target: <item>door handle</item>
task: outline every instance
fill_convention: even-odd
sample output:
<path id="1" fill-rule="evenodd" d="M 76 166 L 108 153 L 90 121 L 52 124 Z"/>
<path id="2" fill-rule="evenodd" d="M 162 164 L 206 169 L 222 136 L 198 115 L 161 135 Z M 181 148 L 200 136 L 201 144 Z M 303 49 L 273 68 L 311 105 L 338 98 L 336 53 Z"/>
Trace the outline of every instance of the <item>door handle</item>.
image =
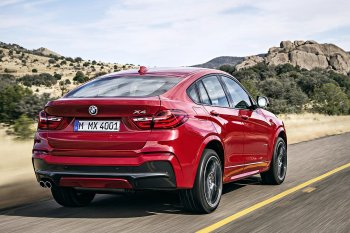
<path id="1" fill-rule="evenodd" d="M 220 114 L 214 110 L 213 110 L 209 112 L 211 113 L 210 114 L 213 116 L 219 116 Z"/>
<path id="2" fill-rule="evenodd" d="M 246 120 L 249 119 L 249 116 L 245 115 L 240 115 L 242 119 Z"/>

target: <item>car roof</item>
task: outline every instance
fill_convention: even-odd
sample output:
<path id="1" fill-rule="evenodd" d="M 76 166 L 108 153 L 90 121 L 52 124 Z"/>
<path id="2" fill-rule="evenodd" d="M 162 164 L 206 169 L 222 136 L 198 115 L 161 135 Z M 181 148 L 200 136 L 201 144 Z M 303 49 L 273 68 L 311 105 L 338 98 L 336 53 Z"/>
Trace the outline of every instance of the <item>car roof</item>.
<path id="1" fill-rule="evenodd" d="M 205 68 L 191 67 L 178 67 L 174 68 L 147 68 L 147 71 L 143 74 L 141 75 L 163 76 L 182 77 L 184 78 L 196 73 L 203 72 L 209 72 L 207 73 L 214 72 L 218 72 L 218 70 L 209 69 Z M 126 70 L 108 74 L 103 76 L 106 77 L 116 76 L 123 75 L 140 75 L 138 71 L 138 69 L 129 69 L 131 70 Z"/>

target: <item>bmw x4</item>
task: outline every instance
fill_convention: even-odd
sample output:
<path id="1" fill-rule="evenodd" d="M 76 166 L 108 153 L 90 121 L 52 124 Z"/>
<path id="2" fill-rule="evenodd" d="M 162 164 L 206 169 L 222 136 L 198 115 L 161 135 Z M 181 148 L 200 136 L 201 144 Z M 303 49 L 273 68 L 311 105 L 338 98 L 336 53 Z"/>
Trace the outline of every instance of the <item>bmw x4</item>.
<path id="1" fill-rule="evenodd" d="M 197 68 L 149 69 L 140 66 L 140 69 L 119 72 L 98 77 L 71 91 L 60 99 L 48 102 L 43 111 L 39 113 L 38 128 L 35 135 L 32 159 L 37 180 L 42 187 L 50 188 L 55 201 L 64 206 L 81 206 L 88 205 L 97 193 L 137 190 L 178 190 L 184 209 L 200 213 L 210 213 L 218 207 L 222 194 L 223 184 L 259 174 L 263 183 L 277 185 L 284 181 L 287 168 L 287 138 L 283 122 L 264 108 L 269 104 L 267 97 L 260 96 L 253 98 L 235 78 L 227 73 L 216 70 Z"/>

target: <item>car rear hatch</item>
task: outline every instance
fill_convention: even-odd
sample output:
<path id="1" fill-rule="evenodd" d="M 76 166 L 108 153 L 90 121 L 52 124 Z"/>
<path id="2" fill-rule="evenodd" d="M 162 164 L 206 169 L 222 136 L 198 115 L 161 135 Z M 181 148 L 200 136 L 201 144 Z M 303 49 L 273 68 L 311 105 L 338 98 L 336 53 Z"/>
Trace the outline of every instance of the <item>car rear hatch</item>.
<path id="1" fill-rule="evenodd" d="M 94 98 L 88 99 L 61 99 L 51 102 L 46 106 L 45 111 L 49 116 L 54 116 L 63 119 L 61 125 L 66 121 L 67 126 L 62 129 L 56 130 L 48 130 L 47 133 L 48 142 L 52 149 L 51 153 L 54 155 L 69 156 L 135 156 L 139 150 L 143 148 L 151 131 L 146 129 L 140 130 L 133 122 L 132 118 L 153 115 L 160 109 L 160 101 L 158 96 L 154 97 L 140 98 L 128 98 L 100 99 Z"/>

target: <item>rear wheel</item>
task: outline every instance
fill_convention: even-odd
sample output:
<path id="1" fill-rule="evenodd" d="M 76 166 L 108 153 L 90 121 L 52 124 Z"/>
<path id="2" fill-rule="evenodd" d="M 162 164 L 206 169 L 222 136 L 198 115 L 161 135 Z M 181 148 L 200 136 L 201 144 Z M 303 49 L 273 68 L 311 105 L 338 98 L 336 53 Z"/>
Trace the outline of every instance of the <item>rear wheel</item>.
<path id="1" fill-rule="evenodd" d="M 85 206 L 91 203 L 95 196 L 95 193 L 87 193 L 79 192 L 72 188 L 61 187 L 53 186 L 51 189 L 52 194 L 56 202 L 61 205 L 67 207 L 78 207 Z"/>
<path id="2" fill-rule="evenodd" d="M 218 206 L 221 198 L 222 192 L 222 169 L 219 157 L 215 151 L 210 149 L 205 149 L 202 156 L 201 161 L 198 167 L 196 178 L 194 185 L 192 189 L 180 190 L 180 196 L 182 203 L 186 210 L 193 212 L 202 213 L 209 213 L 215 210 Z"/>
<path id="3" fill-rule="evenodd" d="M 282 184 L 286 176 L 287 168 L 287 153 L 285 141 L 281 138 L 279 137 L 276 142 L 272 159 L 269 170 L 265 172 L 261 173 L 262 182 L 265 184 L 276 185 Z"/>

